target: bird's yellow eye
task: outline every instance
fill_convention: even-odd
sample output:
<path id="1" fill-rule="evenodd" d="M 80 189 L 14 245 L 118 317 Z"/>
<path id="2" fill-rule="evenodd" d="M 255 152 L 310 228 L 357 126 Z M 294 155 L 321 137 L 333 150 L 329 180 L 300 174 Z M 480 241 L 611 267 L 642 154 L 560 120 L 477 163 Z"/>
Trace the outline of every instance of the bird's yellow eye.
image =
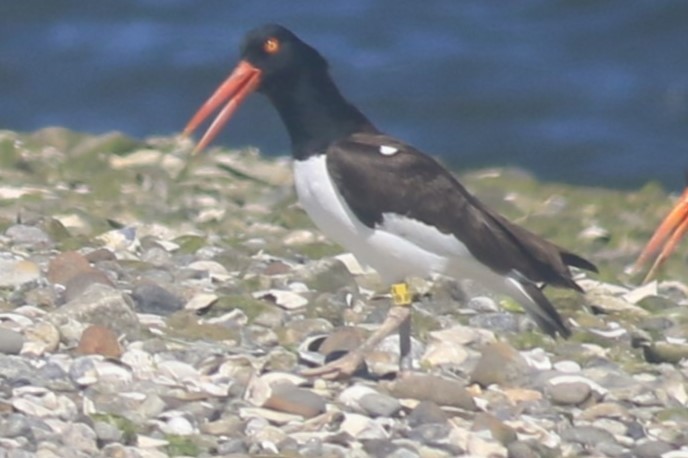
<path id="1" fill-rule="evenodd" d="M 280 44 L 279 40 L 273 37 L 269 38 L 264 42 L 263 47 L 264 51 L 269 54 L 274 54 L 278 52 L 280 48 Z"/>

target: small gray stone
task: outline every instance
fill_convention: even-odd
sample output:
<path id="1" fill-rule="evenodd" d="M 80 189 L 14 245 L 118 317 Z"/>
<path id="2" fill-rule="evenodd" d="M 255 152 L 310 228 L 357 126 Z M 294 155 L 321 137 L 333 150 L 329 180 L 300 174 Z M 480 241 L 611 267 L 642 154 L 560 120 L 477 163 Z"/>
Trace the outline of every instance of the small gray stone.
<path id="1" fill-rule="evenodd" d="M 518 386 L 532 371 L 523 357 L 512 347 L 506 343 L 502 342 L 494 342 L 483 347 L 480 358 L 471 375 L 471 382 L 477 383 L 484 387 L 494 384 L 505 385 L 513 385 Z"/>
<path id="2" fill-rule="evenodd" d="M 401 409 L 401 404 L 397 399 L 382 393 L 378 393 L 376 394 L 366 394 L 361 397 L 358 402 L 360 407 L 369 415 L 372 417 L 391 417 L 397 414 Z"/>
<path id="3" fill-rule="evenodd" d="M 136 286 L 130 295 L 136 304 L 136 310 L 140 313 L 146 313 L 164 316 L 169 315 L 183 308 L 185 301 L 158 285 L 153 283 L 143 283 Z"/>
<path id="4" fill-rule="evenodd" d="M 420 458 L 420 455 L 414 451 L 410 449 L 405 447 L 399 447 L 391 454 L 386 456 L 385 458 Z"/>
<path id="5" fill-rule="evenodd" d="M 15 384 L 23 385 L 28 384 L 42 386 L 44 381 L 37 372 L 35 368 L 26 360 L 19 356 L 0 354 L 0 374 L 2 374 L 2 379 L 3 383 L 0 383 L 0 390 L 6 387 L 10 387 Z"/>
<path id="6" fill-rule="evenodd" d="M 642 443 L 636 446 L 633 451 L 635 455 L 639 458 L 660 458 L 664 454 L 674 450 L 676 448 L 668 443 L 661 441 L 654 440 L 650 440 Z"/>
<path id="7" fill-rule="evenodd" d="M 76 298 L 88 289 L 92 284 L 99 283 L 112 287 L 115 286 L 104 272 L 98 269 L 89 268 L 87 269 L 76 273 L 67 280 L 64 284 L 64 290 L 63 297 L 66 302 L 68 302 Z"/>
<path id="8" fill-rule="evenodd" d="M 620 458 L 628 456 L 628 449 L 614 442 L 606 442 L 606 441 L 598 444 L 594 447 L 595 451 L 599 452 L 602 456 L 609 457 L 613 458 L 618 457 Z"/>
<path id="9" fill-rule="evenodd" d="M 18 224 L 8 228 L 4 234 L 11 239 L 14 244 L 28 245 L 39 248 L 44 248 L 51 245 L 52 241 L 48 234 L 41 229 L 37 227 L 20 224 Z"/>
<path id="10" fill-rule="evenodd" d="M 499 308 L 495 301 L 491 298 L 486 296 L 478 296 L 470 299 L 467 305 L 467 307 L 482 313 L 491 312 L 498 312 Z"/>
<path id="11" fill-rule="evenodd" d="M 274 387 L 270 397 L 263 406 L 264 407 L 284 412 L 300 415 L 307 418 L 311 418 L 324 412 L 326 405 L 325 399 L 321 396 L 309 390 L 305 389 L 299 388 L 289 383 L 282 383 Z"/>
<path id="12" fill-rule="evenodd" d="M 31 441 L 33 436 L 32 434 L 31 427 L 29 422 L 24 414 L 13 413 L 5 417 L 0 420 L 0 437 L 6 438 L 23 437 L 28 437 Z"/>
<path id="13" fill-rule="evenodd" d="M 122 431 L 114 425 L 107 422 L 97 421 L 93 423 L 93 428 L 98 440 L 103 443 L 121 442 L 123 436 Z"/>
<path id="14" fill-rule="evenodd" d="M 593 426 L 603 429 L 609 432 L 618 437 L 627 436 L 627 425 L 620 421 L 614 419 L 606 418 L 601 418 L 594 421 L 592 425 Z"/>
<path id="15" fill-rule="evenodd" d="M 96 433 L 88 426 L 82 423 L 70 423 L 61 434 L 63 443 L 71 448 L 81 451 L 95 454 L 98 449 L 96 441 Z"/>
<path id="16" fill-rule="evenodd" d="M 517 433 L 514 429 L 492 414 L 484 412 L 478 412 L 474 419 L 472 428 L 474 431 L 489 430 L 494 439 L 505 445 L 515 441 L 517 438 Z"/>
<path id="17" fill-rule="evenodd" d="M 582 382 L 567 382 L 553 385 L 548 385 L 548 395 L 553 403 L 561 405 L 579 405 L 586 401 L 591 396 L 591 386 Z"/>
<path id="18" fill-rule="evenodd" d="M 371 439 L 363 441 L 363 448 L 370 456 L 375 457 L 387 457 L 391 455 L 397 451 L 398 446 L 394 444 L 388 439 Z"/>
<path id="19" fill-rule="evenodd" d="M 10 329 L 0 327 L 0 353 L 9 354 L 15 355 L 20 353 L 24 343 L 24 338 L 22 334 Z"/>
<path id="20" fill-rule="evenodd" d="M 431 401 L 441 405 L 458 407 L 467 410 L 475 411 L 477 407 L 473 398 L 466 390 L 462 382 L 433 375 L 411 374 L 392 383 L 389 388 L 389 392 L 397 398 L 407 398 Z"/>
<path id="21" fill-rule="evenodd" d="M 36 458 L 37 454 L 32 453 L 32 451 L 26 450 L 17 449 L 13 449 L 8 454 L 4 455 L 0 455 L 0 456 L 10 458 Z M 81 458 L 79 457 L 74 457 L 77 458 Z"/>
<path id="22" fill-rule="evenodd" d="M 239 438 L 231 438 L 227 440 L 218 444 L 217 449 L 217 453 L 222 456 L 236 454 L 245 454 L 248 450 L 244 440 Z"/>
<path id="23" fill-rule="evenodd" d="M 424 424 L 410 430 L 407 435 L 408 439 L 431 447 L 443 447 L 449 445 L 448 440 L 452 427 L 447 423 L 430 423 L 428 424 Z"/>
<path id="24" fill-rule="evenodd" d="M 528 442 L 518 440 L 507 444 L 508 458 L 539 458 L 546 455 L 542 455 L 535 450 Z"/>
<path id="25" fill-rule="evenodd" d="M 307 440 L 306 444 L 301 446 L 298 451 L 298 456 L 302 458 L 346 458 L 351 455 L 349 449 L 338 445 L 323 443 L 321 440 L 314 438 Z"/>
<path id="26" fill-rule="evenodd" d="M 654 363 L 665 363 L 677 364 L 682 360 L 688 359 L 688 344 L 677 344 L 665 342 L 656 342 L 648 346 L 643 346 L 644 355 L 647 362 Z"/>
<path id="27" fill-rule="evenodd" d="M 410 413 L 407 420 L 410 427 L 416 427 L 420 425 L 434 423 L 445 423 L 449 417 L 437 404 L 431 401 L 421 401 Z"/>
<path id="28" fill-rule="evenodd" d="M 575 426 L 562 431 L 561 435 L 562 439 L 583 445 L 587 447 L 595 446 L 601 443 L 606 442 L 615 443 L 615 440 L 612 434 L 603 429 L 591 426 Z"/>

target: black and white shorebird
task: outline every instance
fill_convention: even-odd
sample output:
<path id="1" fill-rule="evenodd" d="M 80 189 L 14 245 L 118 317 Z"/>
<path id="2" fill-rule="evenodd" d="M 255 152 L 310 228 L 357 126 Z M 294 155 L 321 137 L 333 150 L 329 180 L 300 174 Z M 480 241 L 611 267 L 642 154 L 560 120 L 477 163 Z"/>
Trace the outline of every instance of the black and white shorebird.
<path id="1" fill-rule="evenodd" d="M 570 330 L 541 290 L 544 284 L 583 291 L 572 278 L 569 266 L 596 271 L 596 267 L 587 260 L 528 231 L 489 209 L 463 187 L 452 174 L 432 158 L 397 139 L 380 132 L 358 109 L 344 98 L 329 75 L 327 62 L 321 54 L 284 27 L 270 24 L 256 28 L 247 34 L 241 46 L 241 59 L 234 71 L 198 111 L 183 132 L 189 135 L 213 112 L 225 104 L 195 149 L 197 153 L 209 144 L 249 93 L 257 91 L 266 95 L 279 114 L 290 135 L 296 189 L 300 203 L 317 226 L 329 237 L 353 253 L 358 259 L 376 270 L 384 281 L 395 285 L 398 307 L 393 307 L 384 323 L 359 349 L 342 358 L 307 373 L 332 378 L 351 374 L 363 359 L 364 354 L 387 335 L 401 326 L 408 332 L 410 314 L 405 280 L 410 276 L 425 277 L 432 274 L 476 280 L 498 293 L 510 296 L 521 304 L 543 331 L 551 335 L 570 336 Z"/>

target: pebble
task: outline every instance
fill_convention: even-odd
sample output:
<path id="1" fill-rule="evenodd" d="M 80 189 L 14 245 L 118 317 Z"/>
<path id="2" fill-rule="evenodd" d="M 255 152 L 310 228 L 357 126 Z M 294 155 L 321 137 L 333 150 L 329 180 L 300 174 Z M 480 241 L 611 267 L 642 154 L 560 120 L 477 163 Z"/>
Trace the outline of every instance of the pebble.
<path id="1" fill-rule="evenodd" d="M 372 417 L 391 417 L 396 415 L 400 411 L 402 406 L 398 400 L 390 396 L 379 393 L 370 393 L 362 396 L 359 401 L 359 405 L 365 413 Z"/>
<path id="2" fill-rule="evenodd" d="M 48 248 L 52 243 L 51 238 L 43 230 L 38 227 L 22 224 L 18 224 L 9 227 L 5 232 L 5 234 L 15 245 L 27 245 L 36 248 Z"/>
<path id="3" fill-rule="evenodd" d="M 668 453 L 674 450 L 674 446 L 665 442 L 653 440 L 647 440 L 649 441 L 644 441 L 637 445 L 633 450 L 634 454 L 639 458 L 657 458 L 664 457 Z"/>
<path id="4" fill-rule="evenodd" d="M 476 410 L 477 407 L 473 398 L 460 381 L 432 375 L 413 374 L 404 377 L 391 383 L 389 387 L 389 392 L 394 396 L 398 398 L 409 398 L 421 401 L 431 401 L 442 406 L 452 406 L 467 410 Z"/>
<path id="5" fill-rule="evenodd" d="M 430 423 L 445 423 L 449 418 L 448 414 L 443 411 L 435 402 L 429 401 L 421 401 L 409 414 L 407 419 L 409 426 L 413 427 Z"/>
<path id="6" fill-rule="evenodd" d="M 613 435 L 609 432 L 600 428 L 592 426 L 576 426 L 569 428 L 562 431 L 561 436 L 563 439 L 588 447 L 592 447 L 606 442 L 611 443 L 615 442 Z"/>
<path id="7" fill-rule="evenodd" d="M 553 403 L 561 405 L 579 405 L 586 401 L 591 396 L 591 389 L 588 384 L 581 382 L 566 382 L 552 385 L 549 385 L 548 394 Z"/>
<path id="8" fill-rule="evenodd" d="M 131 296 L 135 303 L 137 312 L 166 316 L 184 308 L 185 303 L 184 300 L 160 286 L 152 283 L 143 283 L 136 286 L 132 292 Z"/>
<path id="9" fill-rule="evenodd" d="M 0 327 L 0 353 L 9 354 L 15 354 L 15 355 L 20 353 L 24 344 L 24 338 L 21 333 L 17 332 L 13 330 Z"/>
<path id="10" fill-rule="evenodd" d="M 511 443 L 507 445 L 508 458 L 539 458 L 544 455 L 539 454 L 528 442 L 518 440 Z"/>
<path id="11" fill-rule="evenodd" d="M 487 345 L 482 349 L 480 358 L 471 374 L 471 382 L 476 383 L 484 387 L 494 384 L 509 386 L 519 386 L 527 377 L 531 370 L 524 358 L 514 348 L 503 342 L 494 342 Z"/>
<path id="12" fill-rule="evenodd" d="M 280 384 L 274 387 L 270 396 L 262 406 L 284 412 L 302 416 L 306 418 L 311 418 L 324 412 L 327 405 L 323 397 L 309 390 L 296 387 L 290 384 Z"/>
<path id="13" fill-rule="evenodd" d="M 27 260 L 10 260 L 0 259 L 0 288 L 13 288 L 40 279 L 40 267 L 36 264 Z"/>
<path id="14" fill-rule="evenodd" d="M 646 361 L 653 363 L 666 363 L 677 364 L 684 360 L 688 360 L 688 344 L 681 343 L 656 342 L 643 347 L 643 353 Z"/>
<path id="15" fill-rule="evenodd" d="M 116 334 L 110 329 L 104 326 L 98 325 L 91 325 L 84 330 L 76 350 L 78 352 L 85 355 L 92 354 L 97 354 L 112 358 L 118 358 L 123 354 Z"/>
<path id="16" fill-rule="evenodd" d="M 475 417 L 472 429 L 476 431 L 485 430 L 489 430 L 493 438 L 503 444 L 506 445 L 517 440 L 517 432 L 494 415 L 483 412 L 478 412 Z"/>

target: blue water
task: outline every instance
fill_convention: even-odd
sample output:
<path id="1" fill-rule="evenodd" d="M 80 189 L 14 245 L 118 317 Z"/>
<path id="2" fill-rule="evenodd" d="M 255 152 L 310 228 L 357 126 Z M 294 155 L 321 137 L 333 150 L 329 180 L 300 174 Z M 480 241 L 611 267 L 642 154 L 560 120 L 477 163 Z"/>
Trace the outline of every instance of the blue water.
<path id="1" fill-rule="evenodd" d="M 0 127 L 27 131 L 55 124 L 92 133 L 119 130 L 138 137 L 179 132 L 193 112 L 232 68 L 237 58 L 237 44 L 247 29 L 265 22 L 280 22 L 293 30 L 329 58 L 333 74 L 346 95 L 381 128 L 461 169 L 513 165 L 528 169 L 542 179 L 629 188 L 657 179 L 676 192 L 683 187 L 683 168 L 688 168 L 688 1 L 599 0 L 492 0 L 401 2 L 397 0 L 318 2 L 195 0 L 5 0 L 0 3 Z M 269 154 L 288 154 L 288 141 L 281 123 L 262 96 L 255 96 L 247 102 L 218 141 L 228 146 L 256 145 Z"/>

